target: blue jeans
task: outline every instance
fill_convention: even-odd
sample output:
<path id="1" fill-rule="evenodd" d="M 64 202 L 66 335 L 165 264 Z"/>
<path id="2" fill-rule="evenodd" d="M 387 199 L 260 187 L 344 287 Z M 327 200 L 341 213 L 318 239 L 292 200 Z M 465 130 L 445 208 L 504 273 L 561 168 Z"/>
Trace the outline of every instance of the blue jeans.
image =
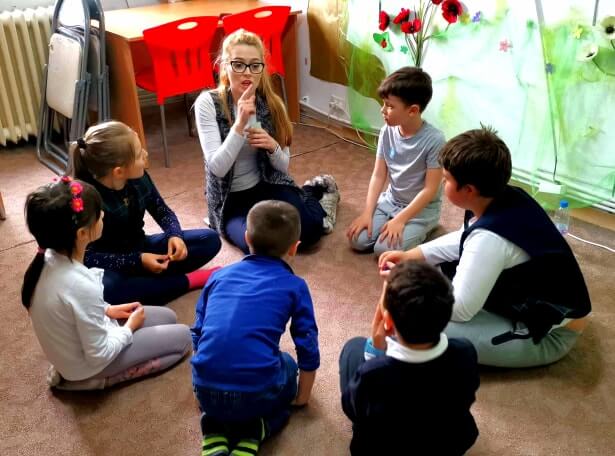
<path id="1" fill-rule="evenodd" d="M 230 426 L 240 426 L 244 423 L 260 418 L 264 418 L 266 429 L 266 437 L 273 435 L 285 425 L 291 414 L 291 403 L 297 395 L 297 381 L 298 367 L 292 356 L 282 351 L 280 355 L 281 365 L 280 380 L 278 384 L 262 392 L 251 392 L 223 391 L 204 388 L 197 386 L 193 387 L 203 415 Z"/>
<path id="2" fill-rule="evenodd" d="M 106 269 L 103 278 L 105 301 L 111 304 L 119 304 L 138 301 L 145 305 L 164 305 L 189 291 L 189 285 L 186 274 L 199 268 L 211 260 L 219 251 L 221 247 L 221 242 L 217 233 L 209 229 L 183 230 L 183 239 L 188 251 L 187 257 L 182 261 L 170 263 L 167 270 L 159 274 L 154 274 L 142 268 L 136 273 L 133 274 Z M 150 253 L 163 254 L 168 253 L 168 243 L 165 233 L 146 236 L 141 251 Z"/>

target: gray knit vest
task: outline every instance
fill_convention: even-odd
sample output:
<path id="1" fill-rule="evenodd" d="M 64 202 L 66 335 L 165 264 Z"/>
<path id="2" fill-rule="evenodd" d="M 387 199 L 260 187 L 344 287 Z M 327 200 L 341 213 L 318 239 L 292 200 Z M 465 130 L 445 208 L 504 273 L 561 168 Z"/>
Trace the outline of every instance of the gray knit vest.
<path id="1" fill-rule="evenodd" d="M 230 192 L 234 169 L 234 165 L 224 177 L 220 178 L 211 173 L 205 164 L 206 182 L 206 195 L 210 227 L 219 233 L 224 235 L 224 206 Z M 292 178 L 287 174 L 275 169 L 271 164 L 267 152 L 262 149 L 257 152 L 257 165 L 261 181 L 274 184 L 287 185 L 298 188 Z M 232 118 L 230 123 L 223 110 L 217 89 L 210 92 L 216 111 L 216 119 L 219 129 L 222 143 L 225 140 L 235 119 L 232 108 L 233 102 L 230 90 L 227 91 L 227 104 Z M 256 116 L 263 128 L 273 137 L 275 133 L 269 109 L 264 98 L 257 92 L 256 101 Z"/>

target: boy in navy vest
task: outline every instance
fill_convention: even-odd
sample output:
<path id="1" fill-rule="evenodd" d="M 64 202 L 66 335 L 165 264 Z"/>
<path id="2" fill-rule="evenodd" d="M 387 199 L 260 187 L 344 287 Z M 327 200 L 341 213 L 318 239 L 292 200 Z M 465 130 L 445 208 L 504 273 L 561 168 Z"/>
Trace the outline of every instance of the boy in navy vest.
<path id="1" fill-rule="evenodd" d="M 466 210 L 463 228 L 405 252 L 397 251 L 383 254 L 378 261 L 380 265 L 409 260 L 425 260 L 431 264 L 438 264 L 452 280 L 455 297 L 451 321 L 444 332 L 450 337 L 466 337 L 476 346 L 479 364 L 506 367 L 526 367 L 544 365 L 557 361 L 570 351 L 586 324 L 586 317 L 592 309 L 585 281 L 571 249 L 543 209 L 524 190 L 508 185 L 512 167 L 510 153 L 506 145 L 491 128 L 483 128 L 464 132 L 450 140 L 441 151 L 440 160 L 444 170 L 444 193 L 453 204 Z"/>
<path id="2" fill-rule="evenodd" d="M 251 253 L 238 262 L 216 272 L 208 282 L 196 305 L 196 320 L 192 330 L 194 353 L 192 360 L 193 386 L 202 411 L 203 455 L 211 456 L 232 455 L 253 455 L 257 453 L 262 440 L 280 430 L 287 421 L 291 412 L 291 405 L 300 406 L 306 405 L 310 397 L 316 371 L 320 363 L 317 328 L 310 292 L 305 281 L 294 274 L 284 258 L 295 255 L 299 242 L 301 226 L 299 212 L 287 202 L 266 200 L 255 204 L 248 213 L 245 237 Z M 288 354 L 280 350 L 279 343 L 290 319 L 290 335 L 296 346 L 297 362 Z"/>
<path id="3" fill-rule="evenodd" d="M 476 350 L 469 341 L 462 339 L 449 339 L 442 331 L 450 320 L 454 299 L 450 283 L 438 269 L 423 262 L 405 262 L 394 267 L 383 289 L 372 325 L 372 336 L 369 340 L 359 337 L 347 342 L 340 357 L 340 375 L 343 410 L 353 423 L 353 436 L 350 448 L 353 456 L 406 454 L 429 455 L 462 455 L 472 446 L 479 434 L 470 410 L 479 382 Z"/>

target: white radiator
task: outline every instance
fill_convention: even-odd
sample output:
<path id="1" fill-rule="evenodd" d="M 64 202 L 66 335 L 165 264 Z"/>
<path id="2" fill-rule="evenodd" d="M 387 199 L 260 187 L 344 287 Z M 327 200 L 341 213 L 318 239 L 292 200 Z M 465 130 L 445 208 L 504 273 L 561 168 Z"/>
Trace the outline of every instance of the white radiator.
<path id="1" fill-rule="evenodd" d="M 52 7 L 0 12 L 0 145 L 6 146 L 8 141 L 15 142 L 36 135 L 38 127 L 43 69 L 48 57 L 48 45 L 51 32 L 51 21 L 53 13 Z"/>

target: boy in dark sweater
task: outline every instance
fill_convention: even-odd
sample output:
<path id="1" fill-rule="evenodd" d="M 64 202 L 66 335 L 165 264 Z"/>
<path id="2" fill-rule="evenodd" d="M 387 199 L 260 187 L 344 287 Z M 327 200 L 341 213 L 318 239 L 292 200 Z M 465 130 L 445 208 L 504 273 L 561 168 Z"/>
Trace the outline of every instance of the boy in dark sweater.
<path id="1" fill-rule="evenodd" d="M 423 262 L 406 262 L 395 266 L 384 285 L 372 325 L 372 337 L 368 340 L 358 337 L 346 342 L 340 357 L 340 376 L 343 410 L 353 423 L 353 436 L 350 447 L 352 455 L 394 454 L 417 455 L 462 455 L 472 446 L 479 434 L 470 410 L 479 382 L 476 351 L 466 339 L 447 339 L 443 331 L 450 318 L 454 300 L 450 283 L 437 269 Z"/>
<path id="2" fill-rule="evenodd" d="M 241 261 L 217 271 L 208 282 L 197 303 L 195 323 L 192 332 L 194 351 L 192 365 L 194 389 L 202 411 L 203 454 L 209 456 L 229 455 L 251 455 L 257 453 L 262 440 L 281 429 L 290 416 L 291 405 L 301 406 L 307 404 L 320 360 L 317 329 L 310 293 L 306 282 L 295 275 L 283 257 L 295 255 L 299 244 L 300 230 L 300 218 L 296 209 L 288 203 L 268 200 L 257 203 L 248 213 L 245 238 L 251 253 Z M 279 342 L 290 319 L 290 332 L 296 347 L 297 362 L 288 354 L 280 351 Z"/>
<path id="3" fill-rule="evenodd" d="M 444 192 L 451 203 L 466 210 L 462 228 L 407 251 L 386 252 L 379 259 L 380 264 L 420 260 L 439 266 L 452 281 L 455 298 L 451 321 L 444 332 L 450 337 L 464 337 L 472 342 L 477 351 L 479 364 L 510 368 L 539 366 L 552 363 L 562 358 L 572 349 L 587 323 L 587 316 L 591 310 L 591 302 L 583 276 L 572 250 L 539 204 L 522 189 L 509 185 L 512 168 L 511 154 L 507 146 L 492 129 L 484 127 L 460 134 L 448 141 L 440 153 L 444 179 Z"/>

